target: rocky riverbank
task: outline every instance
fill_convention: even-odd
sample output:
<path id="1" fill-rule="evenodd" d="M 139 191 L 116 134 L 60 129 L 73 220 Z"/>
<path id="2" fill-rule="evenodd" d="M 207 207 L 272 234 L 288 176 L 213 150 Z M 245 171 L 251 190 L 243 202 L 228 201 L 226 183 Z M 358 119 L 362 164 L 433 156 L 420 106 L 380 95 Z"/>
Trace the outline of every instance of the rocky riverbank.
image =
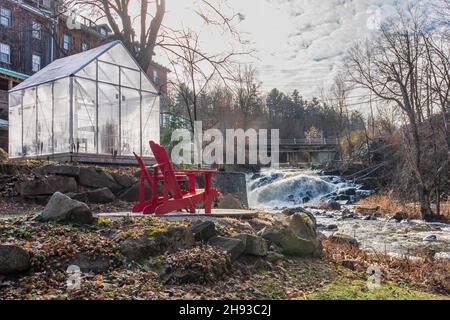
<path id="1" fill-rule="evenodd" d="M 374 257 L 368 257 L 351 238 L 333 235 L 327 239 L 318 232 L 314 219 L 309 212 L 304 211 L 290 212 L 275 217 L 271 214 L 260 213 L 258 217 L 244 220 L 203 218 L 177 220 L 150 218 L 97 219 L 83 225 L 77 225 L 63 220 L 46 222 L 43 216 L 32 216 L 3 220 L 0 224 L 0 299 L 218 299 L 312 299 L 326 296 L 331 299 L 352 294 L 356 284 L 361 287 L 360 293 L 352 298 L 364 297 L 367 293 L 367 269 L 370 263 L 377 263 Z M 418 265 L 411 265 L 399 275 L 389 272 L 390 268 L 398 268 L 405 260 L 393 259 L 387 265 L 385 257 L 377 256 L 387 272 L 381 288 L 370 293 L 380 298 L 443 299 L 450 289 L 444 285 L 448 279 L 442 277 L 443 262 L 425 262 Z M 81 287 L 77 288 L 67 287 L 74 275 Z M 428 282 L 416 277 L 419 270 L 426 271 Z M 339 286 L 334 297 L 330 296 L 329 289 Z"/>
<path id="2" fill-rule="evenodd" d="M 128 212 L 139 199 L 139 179 L 140 173 L 137 167 L 96 167 L 84 165 L 47 163 L 40 161 L 17 162 L 7 161 L 0 164 L 0 216 L 15 215 L 22 215 L 42 210 L 55 192 L 60 192 L 75 200 L 89 204 L 95 213 L 116 212 Z M 248 208 L 245 174 L 230 172 L 218 172 L 213 179 L 213 184 L 221 192 L 222 198 L 214 205 L 222 209 L 239 209 Z M 202 179 L 198 179 L 198 187 L 202 187 L 203 183 Z M 150 190 L 146 189 L 146 197 L 150 199 Z"/>

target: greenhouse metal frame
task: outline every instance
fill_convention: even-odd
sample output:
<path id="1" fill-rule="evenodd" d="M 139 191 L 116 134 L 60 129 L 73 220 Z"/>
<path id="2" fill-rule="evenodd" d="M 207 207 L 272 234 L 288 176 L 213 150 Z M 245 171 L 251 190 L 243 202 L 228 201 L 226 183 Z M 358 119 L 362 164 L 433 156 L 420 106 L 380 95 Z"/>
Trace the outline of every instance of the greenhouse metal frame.
<path id="1" fill-rule="evenodd" d="M 132 157 L 134 151 L 146 157 L 152 156 L 148 140 L 160 141 L 160 102 L 159 95 L 147 75 L 139 66 L 120 41 L 115 41 L 94 49 L 55 61 L 11 90 L 9 94 L 9 148 L 10 158 L 60 158 L 66 160 L 65 156 L 75 157 L 79 160 L 112 159 Z"/>

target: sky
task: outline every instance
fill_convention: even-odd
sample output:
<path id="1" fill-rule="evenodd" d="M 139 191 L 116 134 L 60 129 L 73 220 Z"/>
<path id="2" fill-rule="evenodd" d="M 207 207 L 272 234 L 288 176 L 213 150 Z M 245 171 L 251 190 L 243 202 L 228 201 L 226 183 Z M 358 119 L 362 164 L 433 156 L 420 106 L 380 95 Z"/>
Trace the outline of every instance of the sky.
<path id="1" fill-rule="evenodd" d="M 268 91 L 275 87 L 286 92 L 292 92 L 295 88 L 307 99 L 319 96 L 322 90 L 330 87 L 335 77 L 341 68 L 346 51 L 354 42 L 371 36 L 381 21 L 394 13 L 396 4 L 406 3 L 407 0 L 227 0 L 223 10 L 241 14 L 241 20 L 237 26 L 243 37 L 250 42 L 249 46 L 254 52 L 251 57 L 241 58 L 243 63 L 252 63 L 258 70 L 263 90 Z M 201 32 L 202 48 L 209 52 L 220 52 L 231 48 L 228 39 L 222 34 L 210 32 L 204 28 L 202 22 L 193 11 L 197 0 L 167 0 L 167 13 L 165 19 L 166 25 L 192 28 Z"/>

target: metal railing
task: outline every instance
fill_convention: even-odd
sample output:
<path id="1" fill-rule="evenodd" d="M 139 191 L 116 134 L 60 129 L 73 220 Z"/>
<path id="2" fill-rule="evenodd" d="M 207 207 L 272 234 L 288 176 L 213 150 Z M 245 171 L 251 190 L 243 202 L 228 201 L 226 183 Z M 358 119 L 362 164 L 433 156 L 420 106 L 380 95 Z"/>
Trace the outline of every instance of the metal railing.
<path id="1" fill-rule="evenodd" d="M 304 139 L 297 139 L 293 138 L 295 139 L 280 139 L 280 145 L 337 145 L 339 144 L 339 140 L 335 138 L 324 138 Z"/>

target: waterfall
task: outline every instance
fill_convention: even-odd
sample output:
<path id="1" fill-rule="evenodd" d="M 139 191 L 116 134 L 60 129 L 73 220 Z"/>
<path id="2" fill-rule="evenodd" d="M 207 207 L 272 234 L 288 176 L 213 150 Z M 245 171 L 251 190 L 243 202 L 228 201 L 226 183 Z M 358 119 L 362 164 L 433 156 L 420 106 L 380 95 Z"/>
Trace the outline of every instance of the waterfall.
<path id="1" fill-rule="evenodd" d="M 249 202 L 250 207 L 257 208 L 266 208 L 275 209 L 296 206 L 307 203 L 317 203 L 323 198 L 333 195 L 337 195 L 340 191 L 354 186 L 335 176 L 321 176 L 318 172 L 309 170 L 273 169 L 264 169 L 258 174 L 248 174 L 247 179 Z"/>

